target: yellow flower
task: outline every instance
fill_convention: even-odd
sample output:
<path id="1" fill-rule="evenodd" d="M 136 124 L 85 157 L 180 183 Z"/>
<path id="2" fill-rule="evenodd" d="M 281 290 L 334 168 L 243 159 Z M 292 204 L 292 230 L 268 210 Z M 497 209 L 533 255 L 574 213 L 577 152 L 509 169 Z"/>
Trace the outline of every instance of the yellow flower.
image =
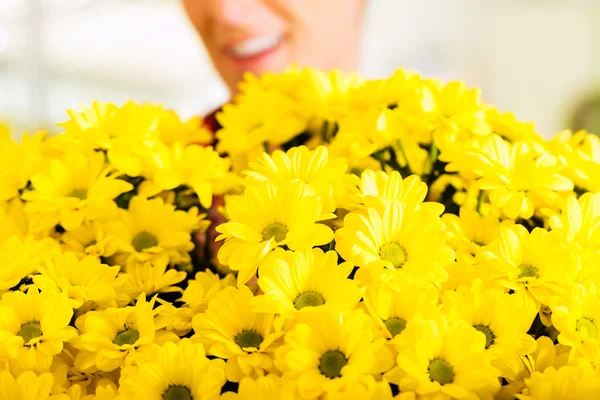
<path id="1" fill-rule="evenodd" d="M 35 232 L 45 231 L 59 224 L 66 230 L 73 230 L 77 228 L 85 221 L 112 217 L 117 210 L 117 205 L 113 200 L 119 195 L 132 189 L 133 185 L 110 174 L 111 168 L 106 166 L 104 155 L 100 152 L 92 152 L 83 153 L 72 152 L 63 158 L 50 160 L 48 172 L 35 175 L 31 178 L 33 188 L 23 193 L 21 197 L 26 201 L 25 212 L 30 216 L 30 229 Z"/>
<path id="2" fill-rule="evenodd" d="M 588 132 L 584 130 L 573 132 L 570 129 L 559 133 L 550 141 L 547 144 L 547 148 L 552 154 L 565 160 L 565 164 L 563 170 L 563 174 L 573 181 L 577 192 L 582 192 L 589 191 L 594 193 L 600 191 L 600 181 L 597 176 L 600 176 L 600 138 L 594 134 Z"/>
<path id="3" fill-rule="evenodd" d="M 349 311 L 356 307 L 362 296 L 362 292 L 355 281 L 347 279 L 353 269 L 353 264 L 346 262 L 338 265 L 338 254 L 334 251 L 329 251 L 325 254 L 320 248 L 298 252 L 294 252 L 277 249 L 259 267 L 258 285 L 265 294 L 254 298 L 254 304 L 257 312 L 270 312 L 280 314 L 288 318 L 294 318 L 296 311 L 324 305 L 330 306 L 340 311 Z"/>
<path id="4" fill-rule="evenodd" d="M 19 196 L 19 192 L 26 188 L 31 177 L 43 164 L 43 141 L 46 133 L 42 132 L 37 133 L 32 136 L 25 134 L 21 137 L 21 143 L 12 140 L 7 132 L 0 131 L 0 203 Z"/>
<path id="5" fill-rule="evenodd" d="M 227 153 L 233 156 L 240 155 L 258 149 L 262 149 L 265 142 L 275 145 L 283 144 L 306 129 L 307 120 L 288 94 L 274 90 L 265 90 L 258 93 L 251 92 L 245 94 L 243 102 L 225 105 L 217 115 L 217 119 L 223 127 L 216 134 L 218 140 L 217 149 L 220 153 Z"/>
<path id="6" fill-rule="evenodd" d="M 30 236 L 27 237 L 22 240 L 16 236 L 12 236 L 4 243 L 0 242 L 0 294 L 18 285 L 20 281 L 29 275 L 37 271 L 40 264 L 43 260 L 52 256 L 60 251 L 58 244 L 53 240 L 49 238 L 37 240 Z"/>
<path id="7" fill-rule="evenodd" d="M 344 192 L 341 180 L 347 168 L 345 161 L 340 158 L 330 157 L 327 148 L 320 146 L 313 151 L 304 146 L 293 148 L 286 152 L 276 150 L 271 156 L 264 152 L 262 158 L 249 163 L 250 170 L 245 171 L 247 187 L 256 182 L 270 181 L 280 185 L 292 180 L 299 180 L 310 186 L 316 194 L 320 196 L 323 203 L 323 210 L 330 212 L 336 211 L 336 199 Z"/>
<path id="8" fill-rule="evenodd" d="M 247 285 L 239 288 L 231 287 L 224 288 L 210 303 L 207 310 L 203 313 L 197 314 L 192 321 L 195 334 L 192 339 L 203 343 L 206 347 L 208 354 L 227 360 L 227 379 L 238 383 L 244 376 L 257 377 L 274 370 L 272 356 L 276 346 L 275 342 L 283 333 L 275 320 L 275 314 L 254 312 L 251 304 L 254 297 Z"/>
<path id="9" fill-rule="evenodd" d="M 23 202 L 17 198 L 13 198 L 12 200 L 5 202 L 0 202 L 0 247 L 4 245 L 13 235 L 23 240 L 28 233 L 28 222 L 23 210 Z"/>
<path id="10" fill-rule="evenodd" d="M 600 398 L 600 380 L 592 365 L 588 362 L 581 360 L 575 365 L 570 365 L 559 368 L 550 367 L 542 372 L 534 372 L 526 382 L 528 387 L 521 394 L 517 394 L 516 398 L 520 400 L 558 400 L 581 399 L 591 399 Z"/>
<path id="11" fill-rule="evenodd" d="M 180 271 L 170 266 L 165 260 L 158 259 L 153 261 L 130 264 L 122 276 L 126 279 L 123 283 L 122 289 L 130 298 L 134 298 L 138 296 L 142 293 L 146 293 L 147 296 L 151 296 L 157 293 L 182 292 L 183 290 L 175 285 L 183 281 L 187 275 L 185 271 Z"/>
<path id="12" fill-rule="evenodd" d="M 233 177 L 229 172 L 230 164 L 229 160 L 220 157 L 218 153 L 211 147 L 205 147 L 198 145 L 192 145 L 184 146 L 176 143 L 172 148 L 164 147 L 152 155 L 157 167 L 152 180 L 163 190 L 172 190 L 182 185 L 186 185 L 192 188 L 198 196 L 201 205 L 206 209 L 211 207 L 213 194 L 220 195 L 225 193 L 233 183 Z M 200 162 L 202 167 L 197 167 Z"/>
<path id="13" fill-rule="evenodd" d="M 381 275 L 391 277 L 398 273 L 431 282 L 442 282 L 448 279 L 445 267 L 454 260 L 454 251 L 445 244 L 446 235 L 437 212 L 436 208 L 423 208 L 413 211 L 405 211 L 401 202 L 395 199 L 389 202 L 381 212 L 371 208 L 361 211 L 350 212 L 344 219 L 344 227 L 336 231 L 336 249 L 345 260 L 353 262 L 376 278 Z M 360 279 L 369 279 L 361 274 Z"/>
<path id="14" fill-rule="evenodd" d="M 136 362 L 130 366 L 124 367 L 120 379 L 119 398 L 135 400 L 160 399 L 168 400 L 197 399 L 207 400 L 219 398 L 220 389 L 226 383 L 223 360 L 209 360 L 206 356 L 202 346 L 194 343 L 188 339 L 184 339 L 176 343 L 165 343 L 161 346 L 154 345 L 136 355 Z"/>
<path id="15" fill-rule="evenodd" d="M 160 134 L 160 141 L 169 146 L 174 146 L 177 144 L 185 146 L 193 144 L 201 144 L 205 145 L 213 143 L 214 139 L 213 133 L 204 126 L 200 117 L 193 117 L 183 122 L 176 112 L 169 110 L 164 110 L 158 123 L 158 130 Z"/>
<path id="16" fill-rule="evenodd" d="M 76 355 L 75 367 L 84 372 L 105 371 L 112 371 L 120 367 L 123 363 L 127 364 L 132 361 L 128 356 L 136 351 L 150 346 L 154 343 L 170 341 L 176 341 L 179 337 L 169 332 L 156 330 L 154 319 L 155 311 L 153 311 L 154 299 L 147 303 L 142 293 L 137 300 L 135 306 L 129 306 L 121 308 L 110 308 L 100 311 L 91 311 L 77 318 L 76 325 L 81 334 L 73 344 L 80 352 Z"/>
<path id="17" fill-rule="evenodd" d="M 526 295 L 538 305 L 547 303 L 551 295 L 565 292 L 570 284 L 574 282 L 577 272 L 577 265 L 576 260 L 559 235 L 555 232 L 549 232 L 540 228 L 536 228 L 530 233 L 521 225 L 514 225 L 513 227 L 504 229 L 498 241 L 487 247 L 484 253 L 485 263 L 490 269 L 490 278 L 495 280 L 497 284 L 505 288 L 514 290 L 516 295 Z"/>
<path id="18" fill-rule="evenodd" d="M 38 376 L 33 371 L 26 371 L 15 377 L 7 370 L 0 370 L 0 400 L 44 400 L 51 399 L 51 391 L 53 383 L 53 377 L 51 373 L 43 373 Z"/>
<path id="19" fill-rule="evenodd" d="M 297 95 L 302 105 L 315 113 L 315 118 L 319 121 L 337 121 L 343 119 L 350 114 L 351 93 L 353 89 L 359 86 L 362 82 L 361 78 L 355 74 L 346 74 L 340 70 L 335 70 L 328 73 L 310 69 L 304 69 L 300 71 L 303 84 L 299 87 Z"/>
<path id="20" fill-rule="evenodd" d="M 520 371 L 522 363 L 521 357 L 531 353 L 536 347 L 535 340 L 526 333 L 531 326 L 537 313 L 537 308 L 531 303 L 524 302 L 518 297 L 512 296 L 498 288 L 485 287 L 483 281 L 476 279 L 470 287 L 462 286 L 453 291 L 446 291 L 443 296 L 443 306 L 446 314 L 457 320 L 464 320 L 470 324 L 477 330 L 485 335 L 485 350 L 494 358 L 492 364 L 501 371 L 501 376 L 513 380 Z"/>
<path id="21" fill-rule="evenodd" d="M 270 374 L 268 375 L 259 377 L 255 380 L 248 377 L 243 378 L 240 382 L 237 393 L 229 392 L 224 393 L 221 398 L 223 400 L 281 400 L 284 396 L 284 385 L 281 384 L 282 378 L 274 374 Z"/>
<path id="22" fill-rule="evenodd" d="M 397 279 L 390 282 L 379 282 L 369 285 L 364 298 L 365 306 L 386 337 L 390 339 L 402 333 L 413 318 L 431 318 L 438 310 L 438 290 L 430 284 L 426 284 L 412 279 Z"/>
<path id="23" fill-rule="evenodd" d="M 107 221 L 92 221 L 90 222 L 85 222 L 75 230 L 67 231 L 60 235 L 60 239 L 64 252 L 71 252 L 82 258 L 89 255 L 99 257 L 108 257 L 112 256 L 117 252 L 118 248 L 115 242 L 108 237 L 107 232 Z"/>
<path id="24" fill-rule="evenodd" d="M 560 333 L 557 338 L 560 343 L 571 347 L 570 362 L 577 357 L 587 358 L 591 362 L 596 363 L 600 355 L 600 309 L 600 299 L 596 285 L 592 282 L 588 282 L 585 286 L 580 284 L 573 285 L 570 291 L 560 296 L 556 296 L 550 299 L 549 305 L 552 310 L 552 324 Z"/>
<path id="25" fill-rule="evenodd" d="M 524 219 L 529 219 L 542 207 L 557 209 L 561 204 L 560 192 L 569 192 L 573 190 L 573 182 L 560 174 L 562 166 L 558 159 L 548 152 L 536 153 L 531 145 L 525 142 L 518 142 L 510 144 L 497 135 L 491 135 L 480 151 L 476 150 L 465 153 L 459 162 L 448 164 L 447 171 L 468 171 L 475 174 L 479 179 L 477 184 L 480 189 L 489 191 L 489 198 L 491 203 L 502 210 L 507 217 L 513 219 L 520 217 Z"/>
<path id="26" fill-rule="evenodd" d="M 137 195 L 131 200 L 128 210 L 120 210 L 119 218 L 109 222 L 108 235 L 112 237 L 119 249 L 118 260 L 121 265 L 161 259 L 175 264 L 190 260 L 188 252 L 193 249 L 191 234 L 200 218 L 194 213 L 198 210 L 193 209 L 188 212 L 176 210 L 174 205 L 165 204 L 161 197 L 149 200 Z"/>
<path id="27" fill-rule="evenodd" d="M 542 336 L 537 339 L 537 346 L 534 351 L 522 358 L 523 366 L 518 376 L 507 384 L 502 386 L 497 398 L 501 400 L 511 400 L 515 399 L 516 395 L 522 393 L 526 386 L 526 382 L 533 373 L 542 373 L 549 368 L 553 368 L 557 370 L 568 364 L 568 360 L 570 348 L 561 344 L 555 345 L 551 338 L 546 336 Z"/>
<path id="28" fill-rule="evenodd" d="M 328 393 L 342 390 L 349 385 L 368 382 L 373 374 L 381 373 L 392 366 L 392 362 L 386 364 L 385 355 L 391 359 L 391 355 L 383 352 L 384 339 L 374 340 L 373 326 L 366 315 L 360 310 L 344 313 L 337 312 L 327 307 L 320 307 L 305 313 L 300 321 L 285 337 L 285 344 L 277 352 L 278 364 L 286 375 L 297 380 L 297 390 L 301 397 L 307 399 L 314 399 Z"/>
<path id="29" fill-rule="evenodd" d="M 95 256 L 86 256 L 80 260 L 72 253 L 65 253 L 46 260 L 38 267 L 39 275 L 33 275 L 34 284 L 44 292 L 65 293 L 69 299 L 70 306 L 74 309 L 84 308 L 85 310 L 99 308 L 116 307 L 118 302 L 117 290 L 123 278 L 117 279 L 120 267 L 103 264 Z M 120 303 L 128 303 L 129 297 L 121 300 Z"/>
<path id="30" fill-rule="evenodd" d="M 0 304 L 0 341 L 3 345 L 2 353 L 6 353 L 11 362 L 24 370 L 33 370 L 41 372 L 50 370 L 53 360 L 53 356 L 61 352 L 63 348 L 63 343 L 72 340 L 77 334 L 76 330 L 69 326 L 73 311 L 69 304 L 67 297 L 63 294 L 40 294 L 36 288 L 30 288 L 27 293 L 19 292 L 10 292 L 3 295 Z"/>
<path id="31" fill-rule="evenodd" d="M 450 214 L 444 214 L 441 218 L 447 229 L 449 234 L 448 244 L 456 251 L 456 259 L 466 261 L 473 263 L 477 262 L 475 257 L 480 254 L 483 247 L 491 243 L 500 237 L 500 233 L 503 227 L 511 226 L 512 222 L 511 220 L 500 222 L 498 218 L 491 214 L 484 216 L 480 215 L 477 211 L 461 207 L 458 215 Z"/>
<path id="32" fill-rule="evenodd" d="M 180 307 L 176 307 L 171 303 L 163 303 L 157 309 L 158 314 L 157 323 L 177 332 L 179 336 L 185 336 L 192 328 L 192 320 L 195 315 L 204 312 L 208 307 L 209 302 L 223 289 L 229 286 L 235 286 L 236 282 L 235 278 L 231 273 L 222 279 L 216 274 L 209 270 L 196 272 L 195 278 L 187 281 L 187 285 L 179 301 L 183 303 Z"/>
<path id="33" fill-rule="evenodd" d="M 600 221 L 600 194 L 585 193 L 578 200 L 571 196 L 565 201 L 562 211 L 560 215 L 552 216 L 549 220 L 549 224 L 553 232 L 557 232 L 569 246 L 570 250 L 577 256 L 581 265 L 578 276 L 578 281 L 584 282 L 590 278 L 600 284 L 600 230 L 596 229 Z"/>
<path id="34" fill-rule="evenodd" d="M 65 135 L 59 136 L 60 140 L 81 144 L 91 149 L 100 149 L 105 151 L 110 164 L 120 172 L 133 177 L 152 171 L 152 164 L 150 156 L 151 151 L 158 142 L 160 135 L 158 128 L 160 119 L 166 111 L 161 107 L 148 104 L 140 105 L 131 101 L 120 107 L 110 104 L 93 103 L 91 108 L 85 109 L 80 114 L 72 110 L 68 111 L 71 120 L 57 125 L 65 129 Z"/>
<path id="35" fill-rule="evenodd" d="M 246 188 L 244 195 L 228 198 L 226 204 L 226 212 L 231 221 L 219 225 L 216 229 L 221 234 L 216 240 L 226 240 L 218 253 L 219 262 L 238 272 L 238 284 L 244 284 L 255 274 L 258 263 L 275 247 L 286 246 L 293 250 L 300 250 L 330 243 L 334 236 L 331 228 L 317 222 L 333 218 L 333 214 L 322 213 L 322 203 L 309 186 L 298 181 L 278 186 L 270 182 L 259 183 Z"/>
<path id="36" fill-rule="evenodd" d="M 490 126 L 492 132 L 500 136 L 504 139 L 510 142 L 515 142 L 522 141 L 527 142 L 537 148 L 543 148 L 544 142 L 542 138 L 535 130 L 535 124 L 531 122 L 526 122 L 517 120 L 514 114 L 510 112 L 501 113 L 498 109 L 492 107 L 485 110 L 486 121 Z"/>
<path id="37" fill-rule="evenodd" d="M 404 208 L 411 211 L 421 207 L 427 207 L 434 208 L 439 216 L 443 211 L 443 207 L 441 204 L 432 202 L 423 203 L 427 195 L 427 186 L 416 174 L 403 179 L 399 172 L 395 171 L 388 173 L 381 171 L 366 170 L 361 174 L 360 178 L 355 175 L 349 175 L 345 183 L 347 188 L 348 204 L 344 207 L 348 209 L 370 207 L 380 209 L 393 200 L 399 200 L 403 203 Z"/>
<path id="38" fill-rule="evenodd" d="M 444 318 L 432 320 L 415 319 L 406 329 L 404 333 L 394 339 L 398 351 L 397 362 L 404 374 L 398 383 L 401 391 L 414 391 L 425 398 L 449 398 L 472 399 L 491 399 L 500 387 L 498 378 L 501 373 L 490 364 L 490 357 L 485 351 L 485 337 L 465 321 L 450 321 Z"/>
<path id="39" fill-rule="evenodd" d="M 429 101 L 423 101 L 424 107 L 432 121 L 435 145 L 443 151 L 459 141 L 468 139 L 475 135 L 483 136 L 492 132 L 485 118 L 485 109 L 480 99 L 480 89 L 468 89 L 463 82 L 452 82 L 445 84 L 430 80 L 424 88 L 425 93 L 430 97 Z"/>

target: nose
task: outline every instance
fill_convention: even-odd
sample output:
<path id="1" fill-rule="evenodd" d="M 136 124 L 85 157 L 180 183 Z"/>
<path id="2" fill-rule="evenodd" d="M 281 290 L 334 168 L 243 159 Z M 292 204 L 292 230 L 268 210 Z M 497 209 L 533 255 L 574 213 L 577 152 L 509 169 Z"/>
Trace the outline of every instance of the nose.
<path id="1" fill-rule="evenodd" d="M 257 0 L 213 0 L 214 6 L 214 18 L 222 25 L 233 27 L 238 27 L 247 23 L 252 17 L 254 6 Z M 199 0 L 203 2 L 207 0 Z"/>

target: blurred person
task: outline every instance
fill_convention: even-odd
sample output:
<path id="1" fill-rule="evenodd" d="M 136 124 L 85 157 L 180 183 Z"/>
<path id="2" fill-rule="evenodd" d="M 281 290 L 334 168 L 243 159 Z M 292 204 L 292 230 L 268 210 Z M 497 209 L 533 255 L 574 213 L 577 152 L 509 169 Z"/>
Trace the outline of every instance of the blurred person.
<path id="1" fill-rule="evenodd" d="M 300 67 L 309 67 L 327 70 L 338 69 L 349 72 L 355 72 L 358 68 L 361 20 L 366 0 L 182 0 L 187 14 L 203 42 L 215 68 L 220 75 L 232 94 L 236 94 L 237 86 L 246 71 L 258 75 L 267 72 L 282 72 L 285 68 L 294 63 Z"/>

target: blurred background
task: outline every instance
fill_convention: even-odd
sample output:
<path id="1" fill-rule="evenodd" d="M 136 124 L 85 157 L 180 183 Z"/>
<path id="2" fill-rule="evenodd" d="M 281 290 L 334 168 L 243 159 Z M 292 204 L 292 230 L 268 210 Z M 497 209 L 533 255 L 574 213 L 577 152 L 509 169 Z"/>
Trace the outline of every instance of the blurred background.
<path id="1" fill-rule="evenodd" d="M 370 0 L 364 24 L 362 72 L 370 77 L 384 77 L 400 66 L 416 70 L 427 76 L 464 80 L 471 86 L 481 87 L 486 101 L 513 112 L 521 119 L 536 122 L 539 132 L 547 137 L 564 128 L 586 126 L 600 134 L 600 0 Z M 53 123 L 65 120 L 65 110 L 95 101 L 122 103 L 129 99 L 162 103 L 186 116 L 202 115 L 227 101 L 227 93 L 214 72 L 178 0 L 0 0 L 0 120 L 10 121 L 17 131 L 41 128 L 52 129 Z"/>

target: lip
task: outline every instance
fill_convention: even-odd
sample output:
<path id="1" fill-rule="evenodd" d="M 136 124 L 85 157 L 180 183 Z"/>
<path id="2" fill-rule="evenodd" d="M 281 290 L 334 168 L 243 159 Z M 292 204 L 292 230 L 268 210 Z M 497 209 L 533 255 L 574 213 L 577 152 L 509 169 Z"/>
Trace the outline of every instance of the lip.
<path id="1" fill-rule="evenodd" d="M 281 34 L 281 38 L 276 45 L 258 53 L 247 56 L 236 54 L 233 50 L 234 45 L 229 45 L 224 48 L 224 54 L 230 59 L 237 69 L 243 72 L 248 71 L 258 73 L 264 72 L 267 63 L 283 50 L 283 48 L 287 42 L 287 37 Z M 241 40 L 236 42 L 238 43 L 242 42 Z"/>

